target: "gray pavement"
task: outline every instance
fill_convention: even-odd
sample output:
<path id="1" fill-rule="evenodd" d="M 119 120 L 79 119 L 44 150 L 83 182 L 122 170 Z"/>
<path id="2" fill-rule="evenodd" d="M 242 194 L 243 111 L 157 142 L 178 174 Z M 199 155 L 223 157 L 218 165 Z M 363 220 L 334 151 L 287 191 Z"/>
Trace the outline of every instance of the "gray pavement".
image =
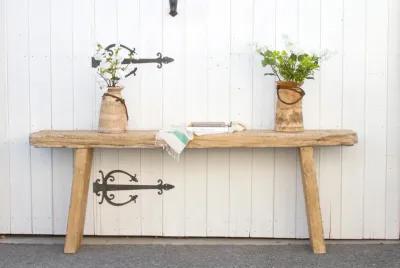
<path id="1" fill-rule="evenodd" d="M 313 255 L 307 244 L 269 245 L 84 245 L 77 255 L 66 255 L 62 253 L 63 249 L 62 244 L 14 244 L 0 243 L 0 267 L 12 268 L 17 267 L 83 267 L 87 268 L 94 267 L 98 268 L 103 267 L 204 267 L 400 267 L 400 247 L 399 243 L 387 244 L 360 243 L 362 244 L 328 244 L 328 255 Z"/>

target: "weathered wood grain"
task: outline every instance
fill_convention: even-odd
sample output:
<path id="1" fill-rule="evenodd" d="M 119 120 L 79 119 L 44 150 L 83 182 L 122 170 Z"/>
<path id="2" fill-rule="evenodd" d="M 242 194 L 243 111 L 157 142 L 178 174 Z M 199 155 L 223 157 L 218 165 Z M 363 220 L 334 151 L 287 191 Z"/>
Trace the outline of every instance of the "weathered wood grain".
<path id="1" fill-rule="evenodd" d="M 67 231 L 64 249 L 64 253 L 76 253 L 80 246 L 83 234 L 87 201 L 91 167 L 92 163 L 93 151 L 92 149 L 77 149 L 75 152 L 74 175 L 72 184 L 70 205 L 69 209 Z"/>
<path id="2" fill-rule="evenodd" d="M 197 136 L 189 144 L 188 148 L 219 148 L 260 147 L 299 147 L 300 156 L 303 178 L 303 184 L 306 203 L 310 237 L 314 253 L 326 253 L 324 241 L 318 189 L 316 181 L 315 167 L 313 157 L 313 146 L 354 145 L 357 141 L 357 134 L 350 130 L 310 130 L 302 132 L 291 133 L 266 130 L 251 130 L 237 133 Z M 88 186 L 88 178 L 90 171 L 93 152 L 92 148 L 157 148 L 155 141 L 156 131 L 132 131 L 116 134 L 107 134 L 94 131 L 67 131 L 46 130 L 30 134 L 30 143 L 37 147 L 63 147 L 76 149 L 75 154 L 74 174 L 66 240 L 64 253 L 75 253 L 79 248 L 83 232 Z"/>
<path id="3" fill-rule="evenodd" d="M 213 135 L 197 136 L 188 144 L 188 148 L 256 148 L 279 147 L 295 147 L 318 146 L 353 145 L 357 142 L 357 135 L 354 131 L 348 130 L 308 130 L 303 132 L 293 133 L 287 133 L 277 132 L 270 130 L 248 130 L 248 131 L 226 134 L 217 134 Z M 144 130 L 130 131 L 120 134 L 106 134 L 93 131 L 67 131 L 45 130 L 30 134 L 30 144 L 36 147 L 47 147 L 58 148 L 62 147 L 69 148 L 160 148 L 155 143 L 155 137 L 156 131 L 148 131 Z"/>
<path id="4" fill-rule="evenodd" d="M 306 208 L 311 245 L 314 253 L 317 254 L 322 254 L 326 253 L 326 249 L 324 239 L 322 221 L 320 206 L 318 186 L 317 182 L 316 177 L 315 165 L 313 155 L 313 147 L 303 147 L 299 148 L 299 152 L 301 165 L 303 186 Z"/>

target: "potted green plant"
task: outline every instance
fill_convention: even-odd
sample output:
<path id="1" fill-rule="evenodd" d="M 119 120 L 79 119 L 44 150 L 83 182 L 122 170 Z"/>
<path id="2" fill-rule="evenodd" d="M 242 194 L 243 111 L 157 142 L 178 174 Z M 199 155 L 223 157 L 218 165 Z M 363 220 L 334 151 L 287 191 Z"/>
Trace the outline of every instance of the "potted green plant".
<path id="1" fill-rule="evenodd" d="M 135 73 L 136 69 L 131 67 L 131 60 L 134 58 L 135 52 L 124 46 L 117 44 L 110 45 L 105 48 L 102 45 L 98 44 L 93 60 L 97 61 L 96 66 L 96 70 L 100 80 L 102 88 L 106 87 L 107 91 L 103 94 L 99 119 L 99 132 L 108 133 L 118 133 L 125 132 L 127 128 L 128 114 L 126 105 L 121 92 L 124 87 L 120 84 L 122 80 Z"/>
<path id="2" fill-rule="evenodd" d="M 292 43 L 287 44 L 287 50 L 273 50 L 266 48 L 260 48 L 256 50 L 262 57 L 262 67 L 271 67 L 271 71 L 264 75 L 271 75 L 277 77 L 276 87 L 277 93 L 277 97 L 275 119 L 275 130 L 285 132 L 294 132 L 303 131 L 302 99 L 305 94 L 302 85 L 306 79 L 313 79 L 314 72 L 319 69 L 321 60 L 326 57 L 327 53 L 308 53 L 294 48 Z"/>

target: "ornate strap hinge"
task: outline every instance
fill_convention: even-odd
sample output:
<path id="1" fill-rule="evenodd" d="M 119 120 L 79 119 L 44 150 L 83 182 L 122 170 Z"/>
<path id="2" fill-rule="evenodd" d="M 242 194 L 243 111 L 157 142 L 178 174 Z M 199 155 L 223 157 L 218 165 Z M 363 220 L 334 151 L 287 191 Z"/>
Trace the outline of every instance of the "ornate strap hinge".
<path id="1" fill-rule="evenodd" d="M 175 59 L 169 57 L 163 56 L 161 52 L 158 52 L 156 58 L 142 58 L 138 59 L 134 58 L 130 59 L 131 58 L 125 58 L 122 60 L 122 64 L 138 64 L 153 63 L 157 63 L 157 68 L 161 69 L 163 65 L 163 64 L 167 64 L 173 62 L 174 60 Z M 130 55 L 134 55 L 136 54 L 136 50 L 137 49 L 133 48 L 132 49 L 125 45 L 121 44 L 120 46 L 124 49 L 128 51 Z M 100 65 L 101 61 L 97 60 L 93 57 L 91 59 L 91 63 L 93 68 L 97 68 Z M 113 53 L 112 48 L 116 46 L 116 44 L 111 44 L 104 48 L 111 56 Z M 130 73 L 125 76 L 127 77 L 133 74 L 134 76 L 136 75 L 137 67 L 135 67 Z"/>
<path id="2" fill-rule="evenodd" d="M 136 202 L 138 195 L 129 194 L 129 198 L 127 201 L 119 203 L 113 201 L 115 198 L 115 194 L 109 192 L 119 191 L 134 190 L 158 190 L 158 194 L 162 195 L 164 190 L 167 191 L 174 188 L 174 186 L 170 184 L 163 183 L 161 179 L 157 180 L 158 184 L 152 185 L 128 184 L 112 184 L 108 183 L 116 181 L 114 175 L 118 173 L 124 174 L 130 178 L 128 182 L 138 182 L 136 174 L 132 175 L 125 171 L 121 170 L 114 170 L 104 175 L 103 171 L 100 170 L 99 172 L 102 178 L 96 180 L 93 184 L 93 191 L 97 196 L 101 196 L 101 201 L 100 199 L 99 204 L 101 204 L 105 201 L 114 206 L 120 206 L 125 205 L 131 202 Z"/>

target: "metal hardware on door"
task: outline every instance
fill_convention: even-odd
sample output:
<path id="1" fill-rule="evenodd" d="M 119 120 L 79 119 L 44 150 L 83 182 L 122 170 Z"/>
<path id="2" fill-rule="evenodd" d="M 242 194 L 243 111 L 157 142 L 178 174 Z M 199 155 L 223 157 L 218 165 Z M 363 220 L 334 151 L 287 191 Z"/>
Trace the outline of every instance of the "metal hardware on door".
<path id="1" fill-rule="evenodd" d="M 178 0 L 169 0 L 170 6 L 170 10 L 169 14 L 174 17 L 178 14 L 177 11 L 177 4 Z"/>
<path id="2" fill-rule="evenodd" d="M 156 58 L 143 58 L 139 59 L 131 58 L 133 59 L 127 58 L 123 59 L 122 64 L 130 64 L 128 63 L 136 64 L 153 63 L 157 63 L 157 68 L 162 68 L 163 64 L 167 64 L 173 62 L 174 60 L 173 58 L 167 57 L 162 55 L 162 53 L 158 52 Z M 132 49 L 126 46 L 121 44 L 120 47 L 128 51 L 130 55 L 132 55 L 136 54 L 136 52 L 135 48 Z M 92 67 L 95 68 L 99 66 L 101 62 L 100 60 L 96 60 L 93 56 L 92 58 Z M 104 49 L 110 53 L 113 53 L 111 49 L 112 48 L 116 46 L 116 44 L 111 44 L 104 48 Z M 135 77 L 137 69 L 136 66 L 130 73 L 125 76 L 126 77 L 127 77 L 133 74 Z"/>
<path id="3" fill-rule="evenodd" d="M 102 197 L 98 204 L 102 204 L 106 200 L 110 204 L 114 206 L 120 206 L 125 205 L 131 202 L 135 202 L 139 195 L 129 195 L 129 199 L 127 201 L 118 203 L 113 201 L 115 198 L 115 194 L 109 192 L 117 191 L 136 190 L 147 190 L 151 189 L 158 190 L 158 195 L 162 195 L 164 190 L 167 191 L 174 188 L 174 185 L 163 183 L 162 179 L 157 180 L 158 184 L 152 185 L 145 185 L 123 184 L 111 184 L 107 183 L 116 181 L 114 175 L 120 173 L 125 175 L 129 177 L 129 182 L 138 182 L 136 174 L 132 175 L 125 171 L 121 170 L 115 170 L 111 171 L 105 175 L 101 169 L 99 172 L 102 178 L 96 180 L 93 184 L 93 191 L 96 195 Z"/>

